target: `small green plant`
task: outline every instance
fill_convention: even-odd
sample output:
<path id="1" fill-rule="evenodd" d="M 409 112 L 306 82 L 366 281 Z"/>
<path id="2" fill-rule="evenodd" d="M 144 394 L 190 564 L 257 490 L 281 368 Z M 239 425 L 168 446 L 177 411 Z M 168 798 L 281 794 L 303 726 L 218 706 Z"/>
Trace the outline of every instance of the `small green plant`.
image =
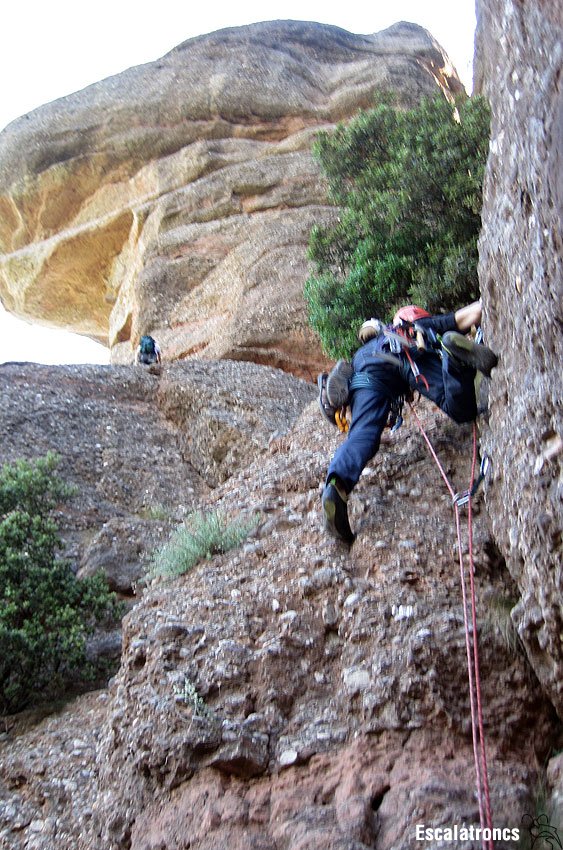
<path id="1" fill-rule="evenodd" d="M 499 631 L 506 648 L 511 655 L 515 655 L 522 651 L 520 639 L 511 617 L 511 612 L 517 603 L 516 599 L 509 598 L 499 595 L 495 595 L 488 600 L 486 620 L 485 626 L 492 632 Z"/>
<path id="2" fill-rule="evenodd" d="M 170 578 L 184 574 L 202 560 L 209 559 L 218 554 L 223 554 L 240 545 L 256 526 L 258 521 L 256 517 L 244 520 L 240 518 L 233 520 L 218 511 L 209 513 L 196 512 L 189 515 L 183 524 L 172 533 L 167 543 L 157 550 L 150 565 L 148 578 L 160 576 Z"/>
<path id="3" fill-rule="evenodd" d="M 0 472 L 0 714 L 13 713 L 39 701 L 57 695 L 67 686 L 94 677 L 97 672 L 87 661 L 86 640 L 99 621 L 118 617 L 120 608 L 103 575 L 77 580 L 68 561 L 57 556 L 61 546 L 55 509 L 74 492 L 56 473 L 58 458 L 51 453 L 34 461 L 19 460 L 13 464 L 3 466 Z"/>
<path id="4" fill-rule="evenodd" d="M 182 684 L 174 686 L 174 692 L 179 701 L 191 708 L 194 717 L 200 717 L 208 719 L 212 719 L 214 715 L 213 711 L 208 707 L 203 698 L 198 692 L 193 682 L 186 676 Z"/>
<path id="5" fill-rule="evenodd" d="M 159 521 L 167 521 L 171 519 L 171 510 L 158 503 L 143 508 L 140 513 L 144 519 Z"/>

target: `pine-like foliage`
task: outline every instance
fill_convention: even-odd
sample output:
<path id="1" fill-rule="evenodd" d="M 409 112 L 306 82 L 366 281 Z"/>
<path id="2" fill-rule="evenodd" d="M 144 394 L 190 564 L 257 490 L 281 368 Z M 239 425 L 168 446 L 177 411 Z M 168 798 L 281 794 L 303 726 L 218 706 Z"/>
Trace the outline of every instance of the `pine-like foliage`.
<path id="1" fill-rule="evenodd" d="M 357 329 L 366 318 L 377 317 L 387 321 L 399 306 L 414 302 L 435 313 L 456 308 L 478 298 L 477 241 L 481 224 L 482 184 L 489 139 L 489 108 L 480 96 L 451 103 L 439 94 L 410 109 L 394 108 L 390 98 L 381 98 L 372 110 L 360 113 L 351 123 L 318 135 L 313 151 L 328 179 L 331 200 L 340 207 L 340 216 L 334 226 L 313 228 L 308 252 L 315 269 L 304 287 L 311 325 L 320 337 L 325 352 L 334 358 L 349 357 L 357 345 Z"/>

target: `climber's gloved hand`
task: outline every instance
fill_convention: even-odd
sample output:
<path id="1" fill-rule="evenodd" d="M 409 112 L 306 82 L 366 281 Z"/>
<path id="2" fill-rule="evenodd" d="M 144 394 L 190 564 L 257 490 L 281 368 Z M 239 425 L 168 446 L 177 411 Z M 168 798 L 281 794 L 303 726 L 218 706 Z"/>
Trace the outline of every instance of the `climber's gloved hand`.
<path id="1" fill-rule="evenodd" d="M 378 319 L 372 318 L 364 322 L 359 331 L 358 336 L 361 343 L 365 344 L 371 339 L 379 335 L 384 330 L 384 324 Z"/>

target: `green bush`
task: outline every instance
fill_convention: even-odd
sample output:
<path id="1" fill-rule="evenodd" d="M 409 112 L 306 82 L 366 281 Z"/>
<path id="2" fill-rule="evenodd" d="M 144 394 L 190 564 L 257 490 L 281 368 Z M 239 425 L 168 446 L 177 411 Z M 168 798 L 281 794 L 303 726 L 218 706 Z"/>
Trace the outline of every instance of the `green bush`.
<path id="1" fill-rule="evenodd" d="M 332 357 L 349 357 L 357 345 L 356 331 L 364 320 L 372 316 L 388 321 L 399 306 L 416 302 L 433 313 L 456 308 L 478 298 L 477 241 L 481 225 L 482 183 L 488 148 L 490 115 L 486 102 L 480 96 L 451 103 L 439 94 L 408 110 L 394 108 L 390 98 L 381 97 L 372 110 L 361 113 L 347 125 L 339 125 L 335 132 L 320 132 L 312 149 L 328 179 L 331 200 L 342 209 L 334 226 L 313 228 L 308 251 L 315 270 L 304 286 L 310 324 L 320 337 L 325 352 Z"/>
<path id="2" fill-rule="evenodd" d="M 56 474 L 58 460 L 54 454 L 30 462 L 21 460 L 0 469 L 0 713 L 12 713 L 40 700 L 58 694 L 71 681 L 88 679 L 94 672 L 86 660 L 86 638 L 93 630 L 96 623 L 107 617 L 114 617 L 120 612 L 113 593 L 109 593 L 104 575 L 78 581 L 67 562 L 56 555 L 62 544 L 53 512 L 58 504 L 72 495 L 73 491 Z"/>
<path id="3" fill-rule="evenodd" d="M 211 719 L 215 718 L 214 712 L 207 705 L 203 697 L 199 694 L 195 685 L 188 677 L 184 677 L 182 684 L 179 684 L 174 687 L 174 692 L 178 701 L 188 706 L 191 710 L 194 717 L 201 717 Z"/>
<path id="4" fill-rule="evenodd" d="M 148 578 L 160 576 L 172 577 L 184 574 L 202 560 L 209 559 L 215 555 L 225 553 L 240 545 L 257 524 L 257 518 L 231 520 L 219 512 L 202 513 L 196 512 L 189 515 L 184 524 L 176 529 L 171 535 L 167 543 L 156 551 L 149 569 Z"/>

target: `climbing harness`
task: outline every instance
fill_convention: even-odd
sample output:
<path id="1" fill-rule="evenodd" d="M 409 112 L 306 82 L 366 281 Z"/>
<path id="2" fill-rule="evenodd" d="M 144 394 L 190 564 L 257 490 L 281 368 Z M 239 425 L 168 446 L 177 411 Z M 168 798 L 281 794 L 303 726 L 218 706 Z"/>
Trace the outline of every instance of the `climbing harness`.
<path id="1" fill-rule="evenodd" d="M 411 351 L 426 351 L 429 347 L 440 352 L 439 338 L 432 328 L 422 327 L 419 323 L 401 319 L 396 329 L 392 329 L 387 326 L 382 326 L 381 332 L 385 337 L 392 355 L 388 355 L 383 352 L 374 352 L 373 356 L 378 359 L 387 360 L 394 357 L 395 364 L 397 364 L 396 355 L 404 353 L 414 376 L 416 384 L 422 383 L 427 391 L 429 387 L 428 382 L 411 355 Z"/>
<path id="2" fill-rule="evenodd" d="M 372 331 L 374 335 L 384 335 L 390 351 L 375 351 L 370 356 L 376 360 L 390 363 L 399 369 L 402 364 L 399 355 L 404 353 L 415 380 L 415 385 L 422 384 L 428 392 L 429 385 L 410 352 L 431 350 L 436 351 L 441 357 L 441 337 L 430 327 L 423 327 L 415 320 L 428 313 L 420 308 L 410 306 L 402 309 L 396 314 L 397 326 L 384 325 L 381 320 L 372 318 L 363 324 L 359 335 L 362 341 L 361 331 L 366 328 Z M 347 415 L 349 399 L 348 392 L 357 389 L 374 387 L 374 381 L 369 373 L 353 373 L 351 364 L 344 360 L 339 360 L 330 373 L 322 373 L 317 380 L 319 388 L 319 403 L 321 411 L 327 420 L 338 427 L 341 433 L 348 433 L 350 425 Z M 402 412 L 405 400 L 412 401 L 412 393 L 410 397 L 400 396 L 391 402 L 391 407 L 386 427 L 390 428 L 392 433 L 399 429 L 403 422 Z M 339 399 L 334 398 L 334 405 L 329 399 L 330 384 L 332 379 Z M 468 502 L 468 493 L 456 494 L 460 506 Z M 482 341 L 482 333 L 479 327 L 477 341 Z M 481 482 L 482 476 L 476 484 L 472 496 Z"/>
<path id="3" fill-rule="evenodd" d="M 350 390 L 374 387 L 373 378 L 367 373 L 354 373 L 351 364 L 344 360 L 339 360 L 330 373 L 323 373 L 318 376 L 317 381 L 319 392 L 319 406 L 323 416 L 343 433 L 347 433 L 350 429 L 347 414 Z M 410 350 L 426 350 L 428 346 L 439 347 L 439 341 L 432 328 L 423 328 L 416 322 L 412 322 L 406 318 L 401 319 L 397 331 L 376 319 L 371 319 L 363 324 L 362 329 L 367 327 L 375 335 L 384 334 L 389 347 L 389 352 L 377 351 L 372 354 L 374 359 L 390 363 L 397 368 L 401 368 L 402 362 L 399 355 L 404 352 L 417 384 L 421 382 L 428 391 L 428 382 L 411 356 Z M 402 395 L 392 400 L 387 425 L 394 433 L 402 424 L 403 420 L 402 411 L 406 396 Z"/>
<path id="4" fill-rule="evenodd" d="M 451 484 L 412 403 L 410 409 L 451 496 L 455 514 L 464 620 L 472 728 L 472 735 L 476 777 L 476 787 L 481 828 L 489 828 L 492 837 L 492 820 L 483 719 L 476 616 L 476 600 L 474 576 L 472 514 L 471 498 L 488 472 L 490 463 L 487 456 L 483 457 L 478 478 L 474 479 L 477 459 L 477 425 L 473 421 L 473 449 L 469 490 L 461 494 L 455 493 Z M 468 552 L 471 617 L 467 595 L 467 582 L 463 557 L 459 508 L 466 503 L 468 508 Z M 482 840 L 483 850 L 493 850 L 493 840 Z"/>
<path id="5" fill-rule="evenodd" d="M 385 427 L 389 427 L 392 433 L 398 430 L 401 426 L 403 422 L 402 412 L 406 398 L 405 395 L 400 395 L 393 398 L 391 402 L 390 409 L 386 425 Z M 353 374 L 349 384 L 349 389 L 352 390 L 369 388 L 373 388 L 377 386 L 377 379 L 367 372 L 359 372 Z"/>

